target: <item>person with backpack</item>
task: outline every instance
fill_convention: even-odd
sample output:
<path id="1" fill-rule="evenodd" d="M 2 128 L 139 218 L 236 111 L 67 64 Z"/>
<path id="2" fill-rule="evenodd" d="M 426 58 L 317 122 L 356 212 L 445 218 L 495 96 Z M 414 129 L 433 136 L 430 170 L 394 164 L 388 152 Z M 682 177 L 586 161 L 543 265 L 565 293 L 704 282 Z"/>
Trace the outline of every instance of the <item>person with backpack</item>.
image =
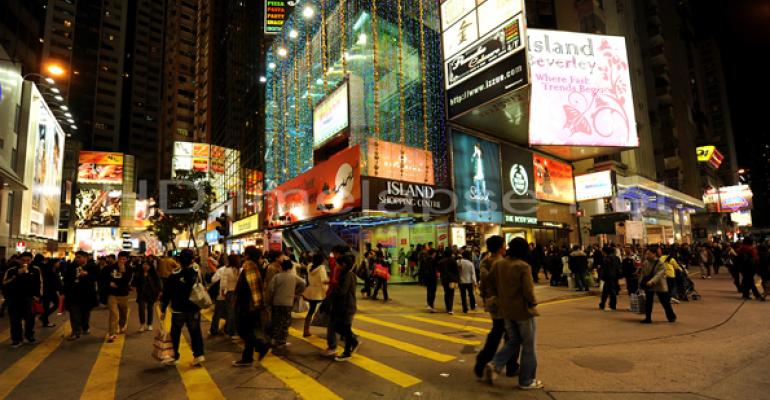
<path id="1" fill-rule="evenodd" d="M 755 283 L 755 276 L 758 270 L 757 266 L 760 260 L 757 250 L 753 244 L 753 239 L 749 237 L 744 239 L 742 245 L 738 248 L 737 255 L 735 259 L 735 267 L 740 274 L 742 279 L 741 284 L 741 292 L 744 300 L 749 300 L 752 293 L 756 300 L 765 301 L 765 296 L 760 294 Z"/>
<path id="2" fill-rule="evenodd" d="M 599 272 L 599 277 L 604 283 L 599 308 L 604 311 L 606 303 L 609 297 L 609 304 L 610 310 L 615 311 L 617 307 L 617 295 L 620 289 L 619 280 L 622 275 L 622 267 L 620 259 L 611 248 L 605 247 L 602 251 L 602 263 Z"/>
<path id="3" fill-rule="evenodd" d="M 648 247 L 645 251 L 645 261 L 642 268 L 640 285 L 645 291 L 646 298 L 645 305 L 645 319 L 639 322 L 646 324 L 652 324 L 653 296 L 657 295 L 658 299 L 665 311 L 667 319 L 670 323 L 674 323 L 678 319 L 672 308 L 665 275 L 665 267 L 658 257 L 656 247 Z"/>

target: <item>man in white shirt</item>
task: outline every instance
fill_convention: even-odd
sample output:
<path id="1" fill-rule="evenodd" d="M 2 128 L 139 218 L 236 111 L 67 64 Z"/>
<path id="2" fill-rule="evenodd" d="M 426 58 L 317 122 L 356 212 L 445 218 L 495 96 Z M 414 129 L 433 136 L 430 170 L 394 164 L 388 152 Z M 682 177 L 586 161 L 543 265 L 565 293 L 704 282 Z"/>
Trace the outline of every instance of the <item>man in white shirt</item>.
<path id="1" fill-rule="evenodd" d="M 471 252 L 466 250 L 462 254 L 462 258 L 458 263 L 460 271 L 460 279 L 459 286 L 461 297 L 463 312 L 468 313 L 468 304 L 467 297 L 470 296 L 470 309 L 475 311 L 476 305 L 475 295 L 474 293 L 477 282 L 474 265 L 471 259 Z"/>

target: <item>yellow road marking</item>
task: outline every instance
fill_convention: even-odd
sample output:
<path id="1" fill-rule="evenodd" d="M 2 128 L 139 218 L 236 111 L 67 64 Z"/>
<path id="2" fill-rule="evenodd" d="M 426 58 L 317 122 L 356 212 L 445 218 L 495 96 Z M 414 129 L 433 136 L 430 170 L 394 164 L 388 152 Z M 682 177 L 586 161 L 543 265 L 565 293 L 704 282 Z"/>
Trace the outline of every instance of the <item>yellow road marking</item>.
<path id="1" fill-rule="evenodd" d="M 29 374 L 37 368 L 49 355 L 55 351 L 62 342 L 65 331 L 63 325 L 57 329 L 46 339 L 37 345 L 29 352 L 0 374 L 0 399 L 6 398 L 19 384 L 27 378 Z"/>
<path id="2" fill-rule="evenodd" d="M 81 395 L 81 399 L 105 398 L 114 398 L 118 377 L 120 363 L 125 342 L 125 335 L 118 335 L 117 339 L 112 343 L 104 342 L 101 347 L 83 391 Z"/>
<path id="3" fill-rule="evenodd" d="M 403 315 L 402 317 L 412 320 L 425 323 L 446 327 L 469 332 L 482 334 L 486 335 L 489 331 L 488 329 L 484 329 L 472 326 L 457 324 L 440 320 L 421 317 L 415 316 Z"/>
<path id="4" fill-rule="evenodd" d="M 373 318 L 368 316 L 358 315 L 355 319 L 362 321 L 414 334 L 458 344 L 475 346 L 480 344 L 480 342 L 476 340 L 467 340 L 420 329 L 410 327 Z"/>
<path id="5" fill-rule="evenodd" d="M 415 377 L 373 360 L 359 354 L 353 354 L 350 360 L 351 363 L 373 374 L 381 377 L 405 388 L 418 384 L 422 381 Z M 326 341 L 315 336 L 304 338 L 301 332 L 291 327 L 289 332 L 292 336 L 305 341 L 320 349 L 326 349 Z"/>
<path id="6" fill-rule="evenodd" d="M 180 357 L 179 362 L 176 366 L 185 387 L 188 399 L 199 399 L 203 400 L 210 399 L 226 399 L 209 374 L 205 367 L 194 367 L 190 364 L 193 360 L 191 349 L 183 335 L 180 338 L 180 344 L 179 349 Z M 163 329 L 170 329 L 171 323 L 171 310 L 167 311 Z"/>
<path id="7" fill-rule="evenodd" d="M 366 331 L 356 328 L 355 333 L 361 337 L 393 347 L 399 350 L 411 353 L 418 356 L 440 362 L 446 362 L 454 360 L 454 356 L 449 355 L 433 351 L 429 349 L 406 342 L 393 339 L 389 337 Z"/>
<path id="8" fill-rule="evenodd" d="M 302 399 L 325 400 L 341 400 L 342 398 L 329 389 L 280 358 L 270 355 L 261 360 L 261 365 L 269 372 L 279 379 L 286 385 L 298 394 Z"/>
<path id="9" fill-rule="evenodd" d="M 539 303 L 537 307 L 541 307 L 571 302 L 584 300 L 591 299 L 595 300 L 597 296 L 583 296 L 579 297 L 566 299 L 548 302 L 540 304 Z"/>

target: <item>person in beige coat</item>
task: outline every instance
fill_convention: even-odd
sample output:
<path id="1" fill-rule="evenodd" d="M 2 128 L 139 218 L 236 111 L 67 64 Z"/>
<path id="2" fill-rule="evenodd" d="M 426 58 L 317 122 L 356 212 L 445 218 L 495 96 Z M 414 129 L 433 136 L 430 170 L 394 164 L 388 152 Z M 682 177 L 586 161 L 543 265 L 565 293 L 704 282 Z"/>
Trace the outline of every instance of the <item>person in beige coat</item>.
<path id="1" fill-rule="evenodd" d="M 648 247 L 645 252 L 645 262 L 642 267 L 640 287 L 645 290 L 645 310 L 646 318 L 639 322 L 647 324 L 652 323 L 651 317 L 653 306 L 653 297 L 656 294 L 665 311 L 668 321 L 672 323 L 676 321 L 677 317 L 673 310 L 666 280 L 665 267 L 663 263 L 658 259 L 656 247 Z"/>
<path id="2" fill-rule="evenodd" d="M 303 294 L 304 299 L 308 301 L 309 307 L 305 320 L 304 326 L 303 337 L 310 337 L 310 326 L 318 305 L 325 299 L 329 280 L 324 262 L 324 258 L 322 254 L 318 253 L 313 256 L 311 267 L 308 274 L 308 285 Z"/>
<path id="3" fill-rule="evenodd" d="M 482 379 L 489 383 L 493 383 L 497 375 L 520 348 L 519 388 L 526 390 L 543 388 L 543 383 L 536 379 L 537 359 L 535 349 L 535 317 L 539 315 L 536 310 L 537 301 L 534 294 L 534 285 L 530 265 L 525 261 L 529 256 L 529 245 L 523 238 L 514 238 L 509 244 L 507 253 L 505 258 L 494 263 L 491 270 L 485 277 L 484 284 L 489 297 L 495 297 L 497 301 L 497 313 L 504 321 L 508 339 L 503 347 L 485 367 Z"/>

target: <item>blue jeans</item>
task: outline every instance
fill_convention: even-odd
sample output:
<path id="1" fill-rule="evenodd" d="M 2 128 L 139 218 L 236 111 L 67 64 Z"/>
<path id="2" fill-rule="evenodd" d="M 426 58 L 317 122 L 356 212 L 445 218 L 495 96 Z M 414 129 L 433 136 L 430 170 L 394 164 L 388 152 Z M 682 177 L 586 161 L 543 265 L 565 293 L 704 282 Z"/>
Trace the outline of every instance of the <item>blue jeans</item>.
<path id="1" fill-rule="evenodd" d="M 491 362 L 497 371 L 501 371 L 511 358 L 515 356 L 516 352 L 520 349 L 520 365 L 519 384 L 525 386 L 530 384 L 536 379 L 537 360 L 535 348 L 536 325 L 534 317 L 527 320 L 521 321 L 505 320 L 505 327 L 508 336 L 508 340 L 502 348 L 497 353 Z"/>

